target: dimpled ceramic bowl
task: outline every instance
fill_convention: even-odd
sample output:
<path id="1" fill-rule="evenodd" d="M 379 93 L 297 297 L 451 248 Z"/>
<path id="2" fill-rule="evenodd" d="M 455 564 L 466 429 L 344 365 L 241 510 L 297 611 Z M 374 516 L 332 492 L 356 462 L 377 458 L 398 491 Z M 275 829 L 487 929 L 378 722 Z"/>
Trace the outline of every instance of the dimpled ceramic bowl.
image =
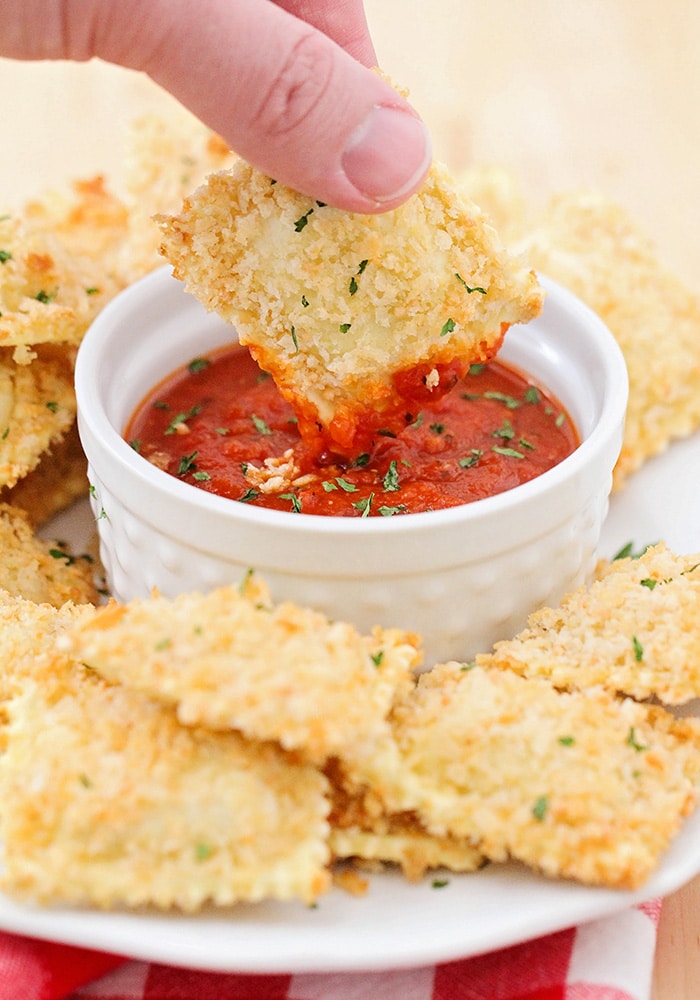
<path id="1" fill-rule="evenodd" d="M 494 497 L 446 510 L 383 518 L 326 517 L 261 509 L 204 492 L 165 473 L 141 457 L 123 440 L 122 432 L 133 411 L 148 391 L 180 364 L 235 339 L 235 330 L 202 307 L 164 267 L 122 292 L 96 319 L 80 348 L 75 375 L 81 437 L 88 459 L 92 501 L 109 588 L 120 602 L 149 594 L 154 587 L 166 595 L 239 581 L 251 567 L 266 579 L 276 600 L 287 599 L 318 608 L 332 618 L 349 620 L 364 631 L 376 624 L 405 627 L 423 635 L 426 665 L 450 658 L 463 660 L 520 630 L 528 614 L 539 605 L 558 601 L 564 593 L 585 581 L 593 566 L 602 523 L 607 512 L 612 470 L 620 449 L 627 394 L 626 366 L 613 337 L 601 321 L 568 291 L 542 278 L 548 296 L 540 318 L 508 332 L 500 357 L 530 374 L 559 398 L 576 424 L 583 443 L 559 465 L 534 480 Z"/>

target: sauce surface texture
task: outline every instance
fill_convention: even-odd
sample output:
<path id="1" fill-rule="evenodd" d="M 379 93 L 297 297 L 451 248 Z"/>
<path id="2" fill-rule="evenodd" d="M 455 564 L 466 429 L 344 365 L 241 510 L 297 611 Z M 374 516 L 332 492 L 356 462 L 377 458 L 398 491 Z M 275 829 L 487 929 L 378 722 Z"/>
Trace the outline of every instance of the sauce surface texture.
<path id="1" fill-rule="evenodd" d="M 193 360 L 160 383 L 138 407 L 125 432 L 126 440 L 146 459 L 172 475 L 209 492 L 241 502 L 297 513 L 349 516 L 390 516 L 452 507 L 503 492 L 536 477 L 561 461 L 579 445 L 577 430 L 559 402 L 527 377 L 498 361 L 473 366 L 445 395 L 434 401 L 422 401 L 405 414 L 404 429 L 398 434 L 378 430 L 370 450 L 342 463 L 329 454 L 320 454 L 300 437 L 293 409 L 280 395 L 272 378 L 258 368 L 246 349 L 235 344 Z"/>

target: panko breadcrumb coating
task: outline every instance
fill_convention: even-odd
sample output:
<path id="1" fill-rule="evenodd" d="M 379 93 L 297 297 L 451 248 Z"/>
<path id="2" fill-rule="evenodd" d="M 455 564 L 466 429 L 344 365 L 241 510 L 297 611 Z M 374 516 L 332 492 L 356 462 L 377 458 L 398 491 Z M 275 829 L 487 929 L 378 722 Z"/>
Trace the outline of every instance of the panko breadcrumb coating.
<path id="1" fill-rule="evenodd" d="M 340 454 L 355 454 L 370 435 L 405 414 L 405 398 L 425 398 L 454 384 L 454 370 L 493 357 L 509 324 L 526 322 L 538 314 L 544 297 L 533 272 L 519 259 L 510 256 L 478 208 L 463 198 L 444 167 L 435 164 L 421 190 L 396 210 L 372 216 L 347 213 L 298 194 L 239 160 L 229 170 L 216 173 L 184 202 L 181 213 L 161 218 L 162 252 L 173 265 L 174 272 L 205 305 L 236 326 L 239 337 L 297 410 L 302 435 L 310 440 L 321 425 L 324 439 Z"/>
<path id="2" fill-rule="evenodd" d="M 663 709 L 617 699 L 599 690 L 562 693 L 543 680 L 525 679 L 514 674 L 451 663 L 437 666 L 420 677 L 417 687 L 395 710 L 393 739 L 384 741 L 368 754 L 343 759 L 343 766 L 360 789 L 367 784 L 390 811 L 413 810 L 430 833 L 466 839 L 493 861 L 519 860 L 547 875 L 627 889 L 638 887 L 647 879 L 695 803 L 700 772 L 700 726 L 696 720 L 677 720 Z"/>
<path id="3" fill-rule="evenodd" d="M 45 904 L 58 901 L 103 907 L 148 905 L 194 911 L 209 901 L 219 905 L 270 898 L 312 902 L 329 887 L 325 779 L 315 768 L 296 763 L 273 744 L 251 744 L 235 733 L 218 734 L 182 727 L 169 709 L 120 686 L 111 686 L 79 665 L 55 657 L 51 681 L 26 681 L 22 693 L 11 701 L 8 748 L 0 760 L 0 831 L 3 847 L 2 887 L 11 894 Z"/>
<path id="4" fill-rule="evenodd" d="M 69 432 L 75 421 L 76 405 L 73 383 L 73 352 L 58 344 L 42 344 L 33 349 L 20 346 L 13 349 L 0 347 L 0 487 L 11 488 L 37 466 L 48 449 L 61 440 Z"/>
<path id="5" fill-rule="evenodd" d="M 58 542 L 45 541 L 36 537 L 26 514 L 21 509 L 0 503 L 0 589 L 38 604 L 49 604 L 59 607 L 67 602 L 80 603 L 97 603 L 98 597 L 93 578 L 93 569 L 91 561 L 81 556 L 75 556 Z"/>
<path id="6" fill-rule="evenodd" d="M 657 252 L 623 208 L 596 191 L 574 191 L 554 197 L 527 231 L 519 246 L 537 268 L 573 291 L 606 322 L 621 347 L 629 372 L 630 392 L 622 451 L 615 470 L 614 484 L 618 489 L 628 476 L 652 456 L 662 452 L 673 439 L 686 436 L 700 426 L 700 299 L 660 263 Z"/>
<path id="7" fill-rule="evenodd" d="M 153 698 L 175 706 L 180 723 L 219 730 L 238 729 L 251 738 L 277 741 L 286 749 L 299 749 L 310 759 L 320 761 L 343 750 L 348 743 L 364 743 L 384 731 L 397 686 L 407 683 L 418 660 L 415 636 L 401 631 L 376 629 L 365 637 L 348 623 L 328 621 L 322 614 L 288 602 L 273 607 L 256 592 L 251 596 L 230 585 L 205 594 L 186 594 L 170 599 L 159 597 L 106 607 L 69 636 L 72 655 L 112 681 L 119 681 Z"/>
<path id="8" fill-rule="evenodd" d="M 680 705 L 700 696 L 700 554 L 679 556 L 661 544 L 648 548 L 640 557 L 621 559 L 598 565 L 598 580 L 567 595 L 559 607 L 539 609 L 529 617 L 527 627 L 513 639 L 497 643 L 493 653 L 476 657 L 483 666 L 507 669 L 528 677 L 545 677 L 559 688 L 582 689 L 598 686 L 639 699 L 655 697 L 667 705 Z"/>

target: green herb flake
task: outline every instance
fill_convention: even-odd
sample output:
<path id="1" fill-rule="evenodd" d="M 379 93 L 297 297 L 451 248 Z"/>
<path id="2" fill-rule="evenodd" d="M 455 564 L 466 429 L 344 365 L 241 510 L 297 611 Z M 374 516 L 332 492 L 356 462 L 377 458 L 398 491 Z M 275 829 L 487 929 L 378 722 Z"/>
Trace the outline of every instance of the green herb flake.
<path id="1" fill-rule="evenodd" d="M 309 301 L 305 295 L 302 295 L 301 299 L 301 303 L 304 308 L 307 308 L 309 305 Z"/>
<path id="2" fill-rule="evenodd" d="M 79 782 L 84 788 L 88 789 L 92 787 L 92 782 L 89 777 L 85 773 L 81 773 L 78 777 Z"/>
<path id="3" fill-rule="evenodd" d="M 429 425 L 429 429 L 438 435 L 442 435 L 445 430 L 445 425 L 441 423 L 433 423 Z"/>
<path id="4" fill-rule="evenodd" d="M 452 318 L 448 318 L 442 327 L 440 332 L 440 336 L 444 336 L 450 333 L 455 329 L 456 323 Z"/>
<path id="5" fill-rule="evenodd" d="M 322 481 L 321 485 L 325 492 L 330 492 L 335 491 L 339 488 L 337 484 L 333 482 L 329 481 Z"/>
<path id="6" fill-rule="evenodd" d="M 181 433 L 180 428 L 186 429 L 187 421 L 196 416 L 201 410 L 201 406 L 195 404 L 186 412 L 182 412 L 174 416 L 164 431 L 164 435 L 169 435 Z"/>
<path id="7" fill-rule="evenodd" d="M 140 439 L 132 439 L 129 443 L 131 448 L 137 453 L 140 453 L 141 449 L 141 443 Z"/>
<path id="8" fill-rule="evenodd" d="M 195 471 L 193 477 L 197 482 L 210 481 L 211 477 L 209 473 L 203 470 Z"/>
<path id="9" fill-rule="evenodd" d="M 341 477 L 336 477 L 335 480 L 339 487 L 346 492 L 357 492 L 358 487 L 352 483 Z"/>
<path id="10" fill-rule="evenodd" d="M 534 803 L 532 807 L 532 815 L 538 822 L 542 822 L 544 820 L 549 807 L 549 801 L 547 796 L 539 796 Z"/>
<path id="11" fill-rule="evenodd" d="M 479 449 L 472 449 L 470 455 L 464 457 L 458 460 L 459 467 L 465 469 L 475 466 L 484 453 Z"/>
<path id="12" fill-rule="evenodd" d="M 659 581 L 653 578 L 645 578 L 640 581 L 641 586 L 648 588 L 649 590 L 653 590 L 656 586 Z"/>
<path id="13" fill-rule="evenodd" d="M 650 748 L 646 745 L 642 744 L 637 740 L 634 726 L 630 726 L 626 740 L 626 744 L 628 745 L 637 752 L 642 752 Z"/>
<path id="14" fill-rule="evenodd" d="M 478 375 L 482 373 L 485 367 L 485 363 L 475 363 L 470 365 L 468 372 L 469 375 Z"/>
<path id="15" fill-rule="evenodd" d="M 374 497 L 374 493 L 370 493 L 368 497 L 359 500 L 351 505 L 356 509 L 361 512 L 361 517 L 367 517 L 370 515 L 371 507 Z"/>
<path id="16" fill-rule="evenodd" d="M 296 353 L 298 353 L 299 349 L 298 341 L 297 339 L 295 327 L 294 325 L 291 325 L 291 329 L 290 331 L 291 337 Z"/>
<path id="17" fill-rule="evenodd" d="M 383 660 L 385 655 L 384 650 L 379 650 L 376 654 L 371 654 L 371 658 L 375 666 L 380 666 Z"/>
<path id="18" fill-rule="evenodd" d="M 208 859 L 213 854 L 213 846 L 203 842 L 197 844 L 195 848 L 195 857 L 198 862 L 202 862 Z"/>
<path id="19" fill-rule="evenodd" d="M 347 323 L 343 323 L 339 324 L 339 331 L 342 333 L 347 333 L 351 327 L 353 325 L 349 322 L 345 322 Z"/>
<path id="20" fill-rule="evenodd" d="M 565 424 L 566 417 L 565 413 L 561 412 L 556 416 L 555 422 L 555 427 L 560 428 Z"/>
<path id="21" fill-rule="evenodd" d="M 378 507 L 378 513 L 383 517 L 389 517 L 398 514 L 405 513 L 408 509 L 404 503 L 392 506 L 385 505 Z"/>
<path id="22" fill-rule="evenodd" d="M 515 449 L 507 447 L 493 446 L 491 451 L 502 456 L 520 459 L 524 459 L 525 455 L 521 452 Z"/>
<path id="23" fill-rule="evenodd" d="M 252 414 L 251 417 L 252 422 L 257 432 L 262 435 L 271 435 L 272 432 L 266 422 L 262 419 L 258 417 L 254 414 Z"/>
<path id="24" fill-rule="evenodd" d="M 193 375 L 198 373 L 207 368 L 212 363 L 208 358 L 198 357 L 193 359 L 188 363 L 187 368 L 188 372 Z"/>
<path id="25" fill-rule="evenodd" d="M 55 300 L 58 294 L 58 288 L 52 292 L 48 292 L 42 289 L 33 297 L 42 304 L 48 304 Z"/>
<path id="26" fill-rule="evenodd" d="M 358 289 L 358 283 L 355 276 L 351 276 L 349 283 L 349 293 L 351 296 L 355 295 Z"/>
<path id="27" fill-rule="evenodd" d="M 400 491 L 400 484 L 396 460 L 392 460 L 389 465 L 388 469 L 383 479 L 383 488 L 385 492 Z"/>
<path id="28" fill-rule="evenodd" d="M 574 737 L 570 735 L 567 735 L 559 737 L 558 741 L 560 745 L 568 747 L 574 745 L 575 741 Z"/>
<path id="29" fill-rule="evenodd" d="M 358 267 L 357 274 L 358 276 L 362 274 L 366 268 L 369 262 L 369 259 L 363 259 L 360 263 Z"/>
<path id="30" fill-rule="evenodd" d="M 252 501 L 256 499 L 259 495 L 258 491 L 251 487 L 247 490 L 238 498 L 239 502 L 247 503 Z"/>
<path id="31" fill-rule="evenodd" d="M 644 655 L 644 650 L 642 645 L 636 636 L 632 636 L 632 644 L 634 652 L 634 657 L 636 662 L 642 662 Z"/>
<path id="32" fill-rule="evenodd" d="M 436 878 L 432 880 L 431 887 L 434 889 L 441 889 L 446 887 L 450 885 L 449 879 L 441 878 Z"/>
<path id="33" fill-rule="evenodd" d="M 504 420 L 501 427 L 492 432 L 492 437 L 496 437 L 505 440 L 511 440 L 515 434 L 512 424 L 509 420 Z"/>
<path id="34" fill-rule="evenodd" d="M 89 296 L 92 296 L 98 294 L 100 290 L 98 287 L 92 286 L 85 289 L 85 293 Z"/>
<path id="35" fill-rule="evenodd" d="M 282 499 L 289 500 L 291 504 L 291 510 L 295 513 L 301 513 L 302 507 L 302 502 L 298 495 L 293 493 L 279 494 L 281 500 Z"/>
<path id="36" fill-rule="evenodd" d="M 75 562 L 75 558 L 71 554 L 60 548 L 49 548 L 49 554 L 52 558 L 65 560 L 66 565 L 71 565 Z"/>
<path id="37" fill-rule="evenodd" d="M 459 273 L 455 272 L 455 276 L 465 289 L 470 294 L 477 292 L 485 295 L 487 293 L 485 288 L 481 286 L 469 286 L 463 277 Z"/>
<path id="38" fill-rule="evenodd" d="M 351 467 L 359 467 L 357 468 L 365 467 L 369 462 L 371 457 L 369 453 L 360 453 L 355 459 L 352 463 Z"/>
<path id="39" fill-rule="evenodd" d="M 508 409 L 513 410 L 522 406 L 522 402 L 512 396 L 502 392 L 496 391 L 488 391 L 483 393 L 483 398 L 503 403 Z"/>
<path id="40" fill-rule="evenodd" d="M 198 453 L 196 450 L 188 455 L 181 456 L 177 470 L 177 475 L 181 477 L 190 472 L 194 472 L 197 468 L 195 460 Z"/>
<path id="41" fill-rule="evenodd" d="M 166 411 L 170 408 L 168 403 L 164 401 L 156 401 L 152 404 L 154 409 Z"/>
<path id="42" fill-rule="evenodd" d="M 0 249 L 0 264 L 4 264 L 13 258 L 13 255 L 11 251 Z"/>
<path id="43" fill-rule="evenodd" d="M 172 641 L 170 637 L 165 637 L 158 641 L 154 646 L 154 651 L 162 651 L 166 650 L 171 647 Z"/>
<path id="44" fill-rule="evenodd" d="M 538 404 L 541 400 L 541 396 L 539 390 L 534 386 L 529 386 L 526 391 L 524 395 L 524 402 L 532 404 Z"/>
<path id="45" fill-rule="evenodd" d="M 6 440 L 9 434 L 10 430 L 9 426 L 3 430 L 1 437 L 2 440 Z"/>
<path id="46" fill-rule="evenodd" d="M 311 208 L 306 213 L 296 220 L 294 224 L 294 228 L 296 232 L 301 232 L 305 228 L 308 223 L 309 218 L 315 209 Z"/>
<path id="47" fill-rule="evenodd" d="M 623 546 L 612 558 L 612 561 L 616 561 L 621 559 L 630 558 L 635 560 L 641 558 L 646 552 L 650 546 L 648 544 L 636 552 L 634 548 L 634 544 L 631 540 Z"/>
<path id="48" fill-rule="evenodd" d="M 59 404 L 55 401 L 50 401 L 46 403 L 46 408 L 53 413 L 57 413 L 59 410 Z"/>

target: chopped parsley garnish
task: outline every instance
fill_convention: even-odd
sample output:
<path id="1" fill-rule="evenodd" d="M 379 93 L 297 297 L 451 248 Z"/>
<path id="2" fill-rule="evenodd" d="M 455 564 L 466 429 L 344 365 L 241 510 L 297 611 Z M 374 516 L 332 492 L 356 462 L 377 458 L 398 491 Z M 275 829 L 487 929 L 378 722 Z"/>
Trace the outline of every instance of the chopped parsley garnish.
<path id="1" fill-rule="evenodd" d="M 565 413 L 561 412 L 557 415 L 555 420 L 555 424 L 558 428 L 562 427 L 565 422 L 566 418 Z"/>
<path id="2" fill-rule="evenodd" d="M 646 545 L 640 550 L 635 552 L 634 547 L 634 543 L 631 541 L 627 543 L 613 556 L 612 561 L 628 558 L 637 559 L 644 555 L 650 546 Z"/>
<path id="3" fill-rule="evenodd" d="M 50 401 L 46 403 L 46 408 L 52 412 L 57 413 L 59 409 L 59 404 L 54 401 Z"/>
<path id="4" fill-rule="evenodd" d="M 352 463 L 351 467 L 363 467 L 367 465 L 370 461 L 370 457 L 369 453 L 360 453 L 355 459 Z"/>
<path id="5" fill-rule="evenodd" d="M 295 326 L 291 324 L 291 331 L 290 329 L 291 337 L 292 341 L 296 352 L 300 351 L 299 350 L 298 342 L 296 334 Z"/>
<path id="6" fill-rule="evenodd" d="M 0 264 L 5 264 L 7 261 L 12 259 L 13 255 L 11 251 L 0 249 Z"/>
<path id="7" fill-rule="evenodd" d="M 339 331 L 342 333 L 347 333 L 351 327 L 353 325 L 349 322 L 345 322 L 347 323 L 343 323 L 339 324 Z"/>
<path id="8" fill-rule="evenodd" d="M 302 295 L 301 299 L 301 303 L 304 308 L 308 307 L 309 303 L 309 301 L 305 295 Z"/>
<path id="9" fill-rule="evenodd" d="M 563 746 L 570 746 L 574 745 L 575 741 L 574 736 L 566 735 L 559 737 L 558 742 Z"/>
<path id="10" fill-rule="evenodd" d="M 535 802 L 532 807 L 532 815 L 538 822 L 542 822 L 544 819 L 548 810 L 549 804 L 548 796 L 540 796 Z"/>
<path id="11" fill-rule="evenodd" d="M 238 498 L 239 502 L 243 502 L 245 503 L 250 502 L 256 499 L 259 495 L 258 491 L 251 487 L 247 490 Z"/>
<path id="12" fill-rule="evenodd" d="M 438 435 L 442 435 L 445 430 L 445 425 L 441 423 L 433 423 L 429 425 L 429 429 Z"/>
<path id="13" fill-rule="evenodd" d="M 483 452 L 479 449 L 472 449 L 471 454 L 460 459 L 459 459 L 458 463 L 461 468 L 469 468 L 474 466 L 482 456 Z"/>
<path id="14" fill-rule="evenodd" d="M 388 517 L 407 512 L 407 508 L 405 504 L 399 504 L 393 506 L 383 505 L 378 508 L 378 513 L 384 517 Z"/>
<path id="15" fill-rule="evenodd" d="M 353 503 L 352 506 L 361 512 L 361 517 L 368 517 L 370 513 L 371 507 L 374 497 L 374 493 L 370 493 L 369 496 Z"/>
<path id="16" fill-rule="evenodd" d="M 312 207 L 294 223 L 294 228 L 296 232 L 301 232 L 305 228 L 308 223 L 309 216 L 313 213 L 314 209 Z"/>
<path id="17" fill-rule="evenodd" d="M 437 889 L 445 888 L 450 884 L 449 879 L 444 879 L 434 878 L 431 884 L 432 888 Z"/>
<path id="18" fill-rule="evenodd" d="M 369 262 L 369 259 L 363 259 L 360 263 L 358 267 L 357 274 L 360 275 L 364 272 Z"/>
<path id="19" fill-rule="evenodd" d="M 251 419 L 256 430 L 259 434 L 264 435 L 271 435 L 272 432 L 269 427 L 265 421 L 254 414 L 251 414 Z"/>
<path id="20" fill-rule="evenodd" d="M 475 363 L 470 365 L 468 372 L 469 375 L 477 375 L 481 373 L 485 367 L 485 363 Z"/>
<path id="21" fill-rule="evenodd" d="M 644 650 L 642 645 L 636 636 L 632 636 L 632 644 L 634 652 L 634 657 L 636 662 L 642 662 L 644 655 Z"/>
<path id="22" fill-rule="evenodd" d="M 392 460 L 389 465 L 388 469 L 383 479 L 383 488 L 385 492 L 399 491 L 400 487 L 400 484 L 396 460 Z"/>
<path id="23" fill-rule="evenodd" d="M 649 590 L 653 590 L 656 586 L 659 581 L 653 578 L 645 578 L 640 581 L 641 586 L 648 588 Z"/>
<path id="24" fill-rule="evenodd" d="M 378 666 L 382 663 L 384 656 L 384 650 L 379 650 L 376 654 L 371 654 L 371 658 L 374 664 Z"/>
<path id="25" fill-rule="evenodd" d="M 495 453 L 504 456 L 519 459 L 524 459 L 525 455 L 514 448 L 497 446 L 493 446 L 491 450 Z"/>
<path id="26" fill-rule="evenodd" d="M 355 276 L 351 276 L 349 284 L 349 293 L 351 296 L 356 294 L 359 287 Z"/>
<path id="27" fill-rule="evenodd" d="M 448 318 L 441 328 L 440 336 L 444 336 L 450 333 L 455 329 L 456 323 L 452 318 Z"/>
<path id="28" fill-rule="evenodd" d="M 55 559 L 61 559 L 65 560 L 66 565 L 71 565 L 75 562 L 75 558 L 69 553 L 59 548 L 51 548 L 49 551 L 49 555 Z"/>
<path id="29" fill-rule="evenodd" d="M 195 852 L 196 861 L 201 862 L 206 860 L 213 854 L 213 847 L 206 843 L 200 843 L 196 845 Z"/>
<path id="30" fill-rule="evenodd" d="M 205 369 L 211 364 L 210 359 L 199 357 L 190 361 L 186 368 L 190 374 L 195 374 Z"/>
<path id="31" fill-rule="evenodd" d="M 302 507 L 302 502 L 298 495 L 293 493 L 279 494 L 281 500 L 282 499 L 289 500 L 291 504 L 291 511 L 297 513 L 301 513 Z"/>
<path id="32" fill-rule="evenodd" d="M 140 453 L 141 449 L 141 443 L 140 439 L 132 439 L 129 443 L 131 448 L 137 453 Z"/>
<path id="33" fill-rule="evenodd" d="M 522 406 L 522 402 L 514 397 L 502 392 L 496 391 L 487 391 L 483 393 L 483 398 L 503 403 L 508 409 L 516 409 Z"/>
<path id="34" fill-rule="evenodd" d="M 50 293 L 42 289 L 34 297 L 35 299 L 43 304 L 48 304 L 56 298 L 58 294 L 58 289 L 57 289 Z"/>
<path id="35" fill-rule="evenodd" d="M 345 479 L 341 477 L 336 477 L 336 482 L 340 488 L 346 492 L 356 492 L 358 488 L 357 486 Z"/>
<path id="36" fill-rule="evenodd" d="M 634 726 L 631 725 L 625 742 L 637 752 L 641 752 L 649 749 L 647 745 L 642 744 L 637 740 Z"/>
<path id="37" fill-rule="evenodd" d="M 459 273 L 455 272 L 455 276 L 457 279 L 467 291 L 470 295 L 471 293 L 478 292 L 485 295 L 487 290 L 481 286 L 469 286 L 463 277 Z"/>
<path id="38" fill-rule="evenodd" d="M 525 402 L 534 404 L 538 404 L 541 400 L 541 396 L 539 390 L 534 386 L 529 386 L 524 395 Z"/>
<path id="39" fill-rule="evenodd" d="M 197 471 L 193 474 L 193 478 L 197 481 L 208 481 L 212 478 L 209 473 L 203 470 L 199 470 L 201 471 Z"/>
<path id="40" fill-rule="evenodd" d="M 194 404 L 187 412 L 178 413 L 169 423 L 164 432 L 165 435 L 169 435 L 177 433 L 179 427 L 185 427 L 186 423 L 200 412 L 202 406 Z"/>
<path id="41" fill-rule="evenodd" d="M 496 437 L 505 440 L 509 440 L 513 438 L 515 433 L 512 425 L 509 420 L 505 420 L 502 424 L 501 427 L 492 432 L 492 437 Z"/>
<path id="42" fill-rule="evenodd" d="M 195 451 L 190 454 L 181 456 L 178 466 L 177 475 L 181 477 L 190 472 L 194 472 L 197 468 L 195 460 L 198 453 L 199 452 Z"/>

